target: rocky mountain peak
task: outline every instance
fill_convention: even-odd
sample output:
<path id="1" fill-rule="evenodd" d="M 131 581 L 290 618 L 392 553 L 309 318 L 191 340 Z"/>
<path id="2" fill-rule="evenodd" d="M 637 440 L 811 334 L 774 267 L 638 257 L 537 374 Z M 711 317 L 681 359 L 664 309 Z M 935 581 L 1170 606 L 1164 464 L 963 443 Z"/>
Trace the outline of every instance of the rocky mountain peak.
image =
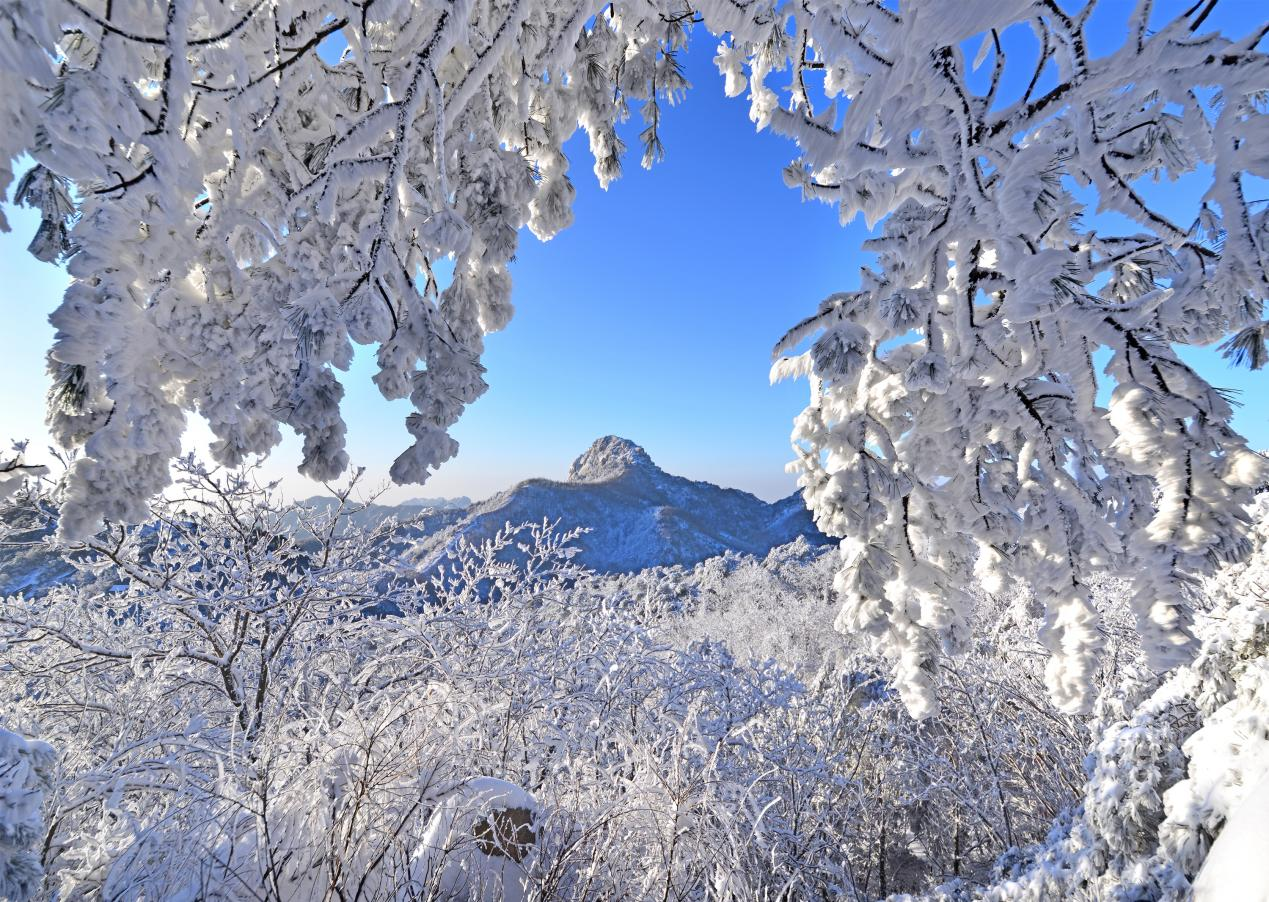
<path id="1" fill-rule="evenodd" d="M 628 439 L 610 435 L 596 440 L 585 452 L 572 463 L 567 478 L 568 483 L 601 483 L 615 479 L 633 470 L 657 470 L 656 466 L 643 448 Z"/>

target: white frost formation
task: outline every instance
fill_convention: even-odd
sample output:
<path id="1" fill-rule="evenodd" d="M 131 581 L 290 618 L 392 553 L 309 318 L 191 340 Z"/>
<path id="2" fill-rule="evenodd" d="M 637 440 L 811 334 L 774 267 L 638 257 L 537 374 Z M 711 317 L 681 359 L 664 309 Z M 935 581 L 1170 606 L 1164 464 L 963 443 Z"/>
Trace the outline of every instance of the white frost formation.
<path id="1" fill-rule="evenodd" d="M 44 828 L 41 810 L 45 792 L 51 780 L 55 755 L 52 747 L 45 743 L 29 739 L 0 727 L 0 899 L 22 902 L 33 897 L 41 887 L 43 870 L 35 848 L 43 840 Z"/>
<path id="2" fill-rule="evenodd" d="M 540 808 L 532 795 L 513 783 L 493 777 L 474 777 L 466 781 L 436 806 L 424 830 L 422 841 L 412 860 L 410 884 L 402 889 L 402 899 L 438 894 L 441 898 L 493 902 L 524 902 L 536 838 L 534 823 L 541 820 Z"/>

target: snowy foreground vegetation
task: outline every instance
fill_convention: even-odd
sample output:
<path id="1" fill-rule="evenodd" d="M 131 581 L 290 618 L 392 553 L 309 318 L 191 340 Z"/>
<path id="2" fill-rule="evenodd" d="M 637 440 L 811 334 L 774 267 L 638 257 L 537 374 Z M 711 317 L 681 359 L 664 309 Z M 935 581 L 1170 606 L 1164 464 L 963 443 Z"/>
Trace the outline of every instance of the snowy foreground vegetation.
<path id="1" fill-rule="evenodd" d="M 638 108 L 645 167 L 664 155 L 659 122 L 688 88 L 677 59 L 690 39 L 718 37 L 715 60 L 731 96 L 746 94 L 753 123 L 794 140 L 799 155 L 783 172 L 790 187 L 872 227 L 873 262 L 777 344 L 773 377 L 806 376 L 812 397 L 792 432 L 804 496 L 824 534 L 846 539 L 837 584 L 843 629 L 873 637 L 914 717 L 934 713 L 938 658 L 969 645 L 973 607 L 962 563 L 978 561 L 980 579 L 1026 578 L 1042 603 L 1049 695 L 1068 714 L 1090 711 L 1105 645 L 1092 586 L 1107 575 L 1124 575 L 1143 653 L 1158 670 L 1189 661 L 1197 650 L 1188 585 L 1251 550 L 1244 508 L 1267 472 L 1232 426 L 1230 400 L 1184 362 L 1177 348 L 1224 341 L 1229 355 L 1258 367 L 1266 361 L 1269 210 L 1251 191 L 1268 173 L 1266 23 L 1251 13 L 1243 35 L 1205 27 L 1218 1 L 1060 3 L 1055 0 L 751 0 L 174 0 L 118 4 L 105 0 L 0 2 L 0 186 L 42 216 L 31 252 L 66 265 L 71 281 L 51 320 L 49 427 L 60 444 L 83 449 L 66 475 L 58 531 L 81 541 L 111 521 L 137 523 L 168 484 L 190 412 L 208 422 L 213 459 L 232 467 L 277 446 L 283 425 L 304 436 L 302 474 L 329 481 L 347 468 L 341 382 L 357 344 L 377 347 L 375 383 L 386 399 L 409 399 L 408 446 L 390 468 L 396 482 L 420 482 L 458 450 L 450 428 L 484 390 L 483 339 L 512 318 L 510 264 L 523 228 L 545 241 L 573 221 L 568 138 L 584 130 L 601 185 L 621 174 L 624 124 Z M 1158 180 L 1197 186 L 1192 208 L 1178 215 Z M 451 259 L 453 279 L 441 286 L 433 265 Z M 18 178 L 11 160 L 34 160 Z"/>
<path id="2" fill-rule="evenodd" d="M 913 721 L 884 677 L 885 663 L 832 632 L 834 555 L 797 541 L 760 559 L 731 554 L 696 565 L 603 577 L 573 564 L 578 537 L 541 526 L 510 528 L 486 546 L 461 548 L 442 579 L 413 582 L 382 527 L 347 526 L 349 507 L 295 512 L 244 480 L 186 467 L 183 503 L 165 502 L 145 527 L 110 531 L 73 555 L 84 578 L 36 600 L 10 596 L 0 607 L 0 898 L 211 899 L 864 899 L 909 892 L 939 899 L 1185 898 L 1224 822 L 1269 774 L 1269 612 L 1258 582 L 1269 573 L 1263 504 L 1255 555 L 1207 583 L 1197 660 L 1160 679 L 1145 669 L 1121 583 L 1100 584 L 1095 595 L 1109 629 L 1092 718 L 1062 715 L 1047 701 L 1035 598 L 1020 587 L 980 595 L 974 644 L 938 669 L 943 706 L 925 721 Z M 47 503 L 37 495 L 18 499 L 30 511 Z"/>

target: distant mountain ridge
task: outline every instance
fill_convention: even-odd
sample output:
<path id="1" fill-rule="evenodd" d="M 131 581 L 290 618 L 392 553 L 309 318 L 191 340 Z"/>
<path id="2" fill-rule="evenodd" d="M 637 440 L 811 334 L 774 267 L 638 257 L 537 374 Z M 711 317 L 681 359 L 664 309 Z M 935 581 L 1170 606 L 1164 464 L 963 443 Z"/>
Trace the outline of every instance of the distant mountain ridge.
<path id="1" fill-rule="evenodd" d="M 581 526 L 592 530 L 580 538 L 578 561 L 599 573 L 626 573 L 657 566 L 691 565 L 728 552 L 764 557 L 770 550 L 802 538 L 815 547 L 831 542 L 816 528 L 798 493 L 770 504 L 749 493 L 669 474 L 658 467 L 643 448 L 628 439 L 605 435 L 574 461 L 564 482 L 541 478 L 527 480 L 482 502 L 471 504 L 468 498 L 415 500 L 393 505 L 372 503 L 344 514 L 351 524 L 372 528 L 392 516 L 401 522 L 389 541 L 391 550 L 426 578 L 462 537 L 475 544 L 491 538 L 503 526 L 558 521 L 561 531 Z M 33 545 L 6 549 L 0 556 L 0 595 L 17 592 L 38 595 L 61 583 L 78 580 L 75 569 L 54 548 L 37 543 L 49 528 L 20 532 Z M 334 509 L 335 498 L 316 496 L 299 503 L 305 508 L 319 512 Z M 292 510 L 282 522 L 291 529 L 299 526 L 300 514 Z"/>
<path id="2" fill-rule="evenodd" d="M 470 507 L 472 503 L 471 499 L 465 495 L 452 498 L 420 498 L 408 499 L 398 503 L 397 507 L 414 508 L 423 508 L 437 510 L 451 510 L 464 509 Z"/>
<path id="3" fill-rule="evenodd" d="M 412 554 L 418 567 L 426 572 L 436 566 L 461 537 L 475 543 L 491 538 L 503 525 L 558 520 L 560 528 L 587 527 L 592 531 L 580 538 L 579 562 L 597 571 L 611 573 L 634 571 L 657 565 L 693 564 L 728 551 L 760 555 L 803 536 L 815 546 L 831 541 L 816 528 L 799 493 L 771 503 L 743 491 L 669 474 L 658 467 L 643 448 L 627 439 L 609 435 L 599 439 L 572 463 L 565 482 L 539 478 L 528 480 L 471 507 L 451 523 L 419 539 Z"/>
<path id="4" fill-rule="evenodd" d="M 355 502 L 344 515 L 347 522 L 363 527 L 374 527 L 391 517 L 403 521 L 411 521 L 416 529 L 430 532 L 452 521 L 471 505 L 470 499 L 465 496 L 454 498 L 423 498 L 407 500 L 396 504 L 370 503 L 361 508 Z M 327 513 L 332 511 L 340 504 L 335 497 L 318 495 L 298 502 L 301 507 L 318 512 Z M 299 521 L 298 513 L 292 512 L 285 521 L 289 527 L 295 527 Z"/>

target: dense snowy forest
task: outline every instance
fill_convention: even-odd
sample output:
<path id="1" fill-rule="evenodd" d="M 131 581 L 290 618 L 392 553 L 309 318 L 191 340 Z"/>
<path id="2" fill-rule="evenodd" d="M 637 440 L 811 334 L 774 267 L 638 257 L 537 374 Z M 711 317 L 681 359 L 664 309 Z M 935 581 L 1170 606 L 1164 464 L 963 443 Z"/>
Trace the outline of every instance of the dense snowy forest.
<path id="1" fill-rule="evenodd" d="M 1219 1 L 1001 0 L 0 0 L 0 188 L 41 216 L 30 252 L 68 272 L 49 355 L 48 426 L 64 451 L 47 461 L 18 445 L 0 461 L 5 548 L 41 547 L 76 577 L 0 599 L 0 899 L 864 899 L 907 894 L 937 899 L 1269 899 L 1269 605 L 1266 600 L 1269 463 L 1232 427 L 1233 400 L 1184 361 L 1185 347 L 1221 345 L 1231 362 L 1259 369 L 1269 358 L 1269 205 L 1255 195 L 1269 178 L 1269 20 L 1253 12 L 1242 35 L 1208 27 Z M 341 376 L 359 344 L 375 348 L 377 390 L 413 405 L 392 480 L 418 484 L 459 450 L 450 429 L 486 387 L 483 338 L 511 321 L 513 259 L 523 231 L 547 241 L 573 220 L 567 139 L 583 130 L 600 184 L 619 178 L 636 107 L 643 167 L 664 156 L 661 123 L 688 88 L 678 58 L 690 42 L 710 41 L 729 96 L 745 96 L 754 127 L 790 138 L 789 188 L 868 224 L 870 265 L 775 343 L 771 379 L 805 378 L 810 402 L 793 426 L 794 472 L 827 551 L 803 538 L 757 557 L 728 552 L 697 563 L 600 573 L 581 564 L 586 532 L 537 521 L 445 544 L 442 566 L 419 569 L 392 521 L 359 520 L 351 487 L 323 506 L 294 507 L 251 471 L 288 428 L 303 436 L 302 474 L 333 485 L 348 470 Z M 1147 182 L 1201 182 L 1199 206 L 1180 220 Z M 191 414 L 211 426 L 210 463 L 181 455 Z"/>

